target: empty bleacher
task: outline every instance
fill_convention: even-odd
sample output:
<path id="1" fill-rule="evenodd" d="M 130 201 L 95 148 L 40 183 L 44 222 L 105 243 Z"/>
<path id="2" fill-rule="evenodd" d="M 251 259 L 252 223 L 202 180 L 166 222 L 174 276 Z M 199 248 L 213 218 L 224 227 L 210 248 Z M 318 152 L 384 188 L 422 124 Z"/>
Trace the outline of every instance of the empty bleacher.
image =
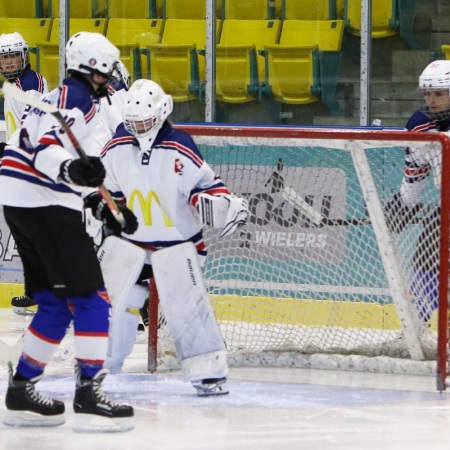
<path id="1" fill-rule="evenodd" d="M 250 20 L 248 19 L 263 20 L 274 19 L 276 14 L 276 8 L 274 0 L 222 0 L 222 14 L 221 16 L 222 20 L 229 19 L 235 19 Z"/>
<path id="2" fill-rule="evenodd" d="M 41 0 L 22 0 L 17 3 L 11 0 L 0 0 L 0 18 L 40 18 L 44 17 L 44 6 Z M 4 32 L 1 29 L 0 32 Z"/>
<path id="3" fill-rule="evenodd" d="M 205 58 L 204 53 L 206 42 L 206 21 L 201 19 L 166 19 L 162 36 L 161 43 L 155 43 L 145 46 L 143 51 L 148 61 L 147 65 L 148 69 L 147 77 L 152 79 L 162 86 L 165 91 L 173 96 L 174 101 L 179 102 L 187 101 L 202 96 L 202 90 L 205 80 Z M 216 23 L 216 35 L 220 35 L 220 23 L 219 19 Z"/>
<path id="4" fill-rule="evenodd" d="M 37 52 L 37 69 L 46 77 L 50 90 L 58 86 L 59 82 L 59 33 L 60 19 L 46 19 L 52 22 L 51 30 L 47 39 L 43 38 L 36 42 Z M 69 34 L 70 36 L 78 32 L 83 31 L 97 32 L 102 34 L 106 34 L 107 21 L 103 18 L 72 18 L 69 22 Z"/>
<path id="5" fill-rule="evenodd" d="M 242 20 L 228 19 L 223 22 L 219 43 L 216 48 L 216 94 L 219 101 L 231 103 L 241 103 L 250 102 L 260 98 L 261 88 L 265 78 L 265 59 L 259 52 L 263 50 L 264 46 L 278 43 L 281 27 L 281 20 Z"/>
<path id="6" fill-rule="evenodd" d="M 266 54 L 266 67 L 267 79 L 262 91 L 268 96 L 274 96 L 279 102 L 291 104 L 306 104 L 322 100 L 334 116 L 343 113 L 335 97 L 337 83 L 339 77 L 342 54 L 341 48 L 344 28 L 343 20 L 329 21 L 308 21 L 284 20 L 279 44 L 265 46 Z"/>
<path id="7" fill-rule="evenodd" d="M 283 0 L 282 7 L 282 18 L 290 20 L 324 20 L 337 19 L 337 7 L 336 0 Z"/>
<path id="8" fill-rule="evenodd" d="M 50 35 L 52 24 L 52 19 L 44 18 L 8 18 L 0 17 L 0 29 L 2 33 L 12 33 L 18 31 L 28 43 L 30 49 L 29 56 L 31 66 L 35 71 L 38 67 L 38 64 L 36 55 L 37 49 L 37 43 L 43 41 L 48 41 Z"/>
<path id="9" fill-rule="evenodd" d="M 142 74 L 147 72 L 145 59 L 141 59 L 140 50 L 146 47 L 146 45 L 160 42 L 164 23 L 163 19 L 141 19 L 119 18 L 112 18 L 108 20 L 108 26 L 106 36 L 111 42 L 119 48 L 122 62 L 124 63 L 130 73 L 133 80 L 141 78 Z"/>
<path id="10" fill-rule="evenodd" d="M 105 16 L 106 4 L 108 0 L 71 0 L 70 3 L 70 8 L 69 10 L 70 18 L 92 18 L 103 17 Z M 48 17 L 56 18 L 60 18 L 60 0 L 48 0 L 47 7 L 47 13 Z"/>

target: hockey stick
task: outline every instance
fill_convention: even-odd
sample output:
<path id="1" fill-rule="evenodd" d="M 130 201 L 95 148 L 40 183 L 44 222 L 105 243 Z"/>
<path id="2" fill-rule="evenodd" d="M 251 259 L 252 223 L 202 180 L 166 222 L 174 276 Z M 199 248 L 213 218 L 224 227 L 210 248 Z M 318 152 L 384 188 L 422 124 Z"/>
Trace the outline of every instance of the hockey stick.
<path id="1" fill-rule="evenodd" d="M 74 148 L 80 158 L 87 163 L 89 163 L 89 159 L 58 108 L 52 104 L 34 97 L 19 89 L 7 81 L 0 81 L 0 90 L 6 95 L 8 95 L 24 103 L 39 109 L 54 116 L 66 133 Z M 106 188 L 102 185 L 98 188 L 100 193 L 107 203 L 109 208 L 116 216 L 119 221 L 124 224 L 123 216 L 114 200 Z"/>
<path id="2" fill-rule="evenodd" d="M 305 199 L 293 189 L 289 187 L 284 187 L 282 193 L 283 197 L 289 204 L 295 208 L 297 208 L 307 215 L 307 216 L 317 227 L 324 226 L 331 226 L 370 225 L 371 221 L 368 217 L 359 219 L 331 219 L 316 211 L 311 205 L 307 203 Z M 416 224 L 427 223 L 427 217 L 420 217 L 418 218 L 414 218 L 407 222 L 410 224 Z"/>

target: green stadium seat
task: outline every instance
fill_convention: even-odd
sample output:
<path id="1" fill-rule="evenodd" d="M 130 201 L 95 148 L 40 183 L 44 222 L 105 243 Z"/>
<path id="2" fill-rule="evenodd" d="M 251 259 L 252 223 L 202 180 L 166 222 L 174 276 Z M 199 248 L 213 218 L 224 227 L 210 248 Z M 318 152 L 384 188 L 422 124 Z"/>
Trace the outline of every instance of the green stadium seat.
<path id="1" fill-rule="evenodd" d="M 106 3 L 109 0 L 71 0 L 70 3 L 70 18 L 90 18 L 105 17 Z M 60 14 L 59 4 L 61 0 L 48 0 L 48 17 L 59 18 Z"/>
<path id="2" fill-rule="evenodd" d="M 142 74 L 161 85 L 165 92 L 171 95 L 175 102 L 185 102 L 202 96 L 205 77 L 205 63 L 204 52 L 206 44 L 206 21 L 198 19 L 166 19 L 161 43 L 146 45 L 142 51 L 146 56 L 148 71 Z M 221 22 L 217 20 L 216 28 L 217 38 L 220 34 Z"/>
<path id="3" fill-rule="evenodd" d="M 44 17 L 44 8 L 42 0 L 21 0 L 18 4 L 11 0 L 0 0 L 0 18 L 39 18 Z M 21 30 L 14 30 L 19 32 Z"/>
<path id="4" fill-rule="evenodd" d="M 261 89 L 266 95 L 275 97 L 275 99 L 283 103 L 294 104 L 307 104 L 321 100 L 334 115 L 340 115 L 342 111 L 335 97 L 337 82 L 339 75 L 342 56 L 341 48 L 345 23 L 341 20 L 329 21 L 309 21 L 285 20 L 282 28 L 279 45 L 265 45 L 267 83 Z"/>
<path id="5" fill-rule="evenodd" d="M 216 47 L 216 90 L 217 100 L 230 103 L 241 103 L 250 102 L 260 98 L 260 88 L 265 78 L 265 68 L 264 57 L 257 52 L 264 50 L 264 45 L 278 44 L 281 28 L 281 20 L 240 20 L 228 19 L 223 22 L 219 43 Z"/>
<path id="6" fill-rule="evenodd" d="M 205 0 L 163 0 L 163 18 L 180 19 L 206 19 L 206 4 Z M 222 6 L 221 0 L 216 0 L 216 17 L 218 18 L 221 16 Z"/>
<path id="7" fill-rule="evenodd" d="M 37 43 L 43 41 L 48 41 L 50 34 L 53 19 L 37 18 L 2 18 L 0 20 L 0 29 L 2 33 L 12 33 L 18 31 L 24 38 L 27 41 L 30 48 L 29 56 L 31 67 L 35 70 L 39 69 L 36 53 L 37 51 Z"/>
<path id="8" fill-rule="evenodd" d="M 283 0 L 283 19 L 294 20 L 323 20 L 336 19 L 337 17 L 336 0 Z"/>
<path id="9" fill-rule="evenodd" d="M 56 88 L 59 84 L 59 29 L 60 19 L 47 19 L 53 21 L 49 38 L 47 42 L 43 40 L 36 43 L 37 51 L 37 66 L 39 71 L 46 77 L 50 90 Z M 70 36 L 81 31 L 97 32 L 105 35 L 107 27 L 107 20 L 103 18 L 83 18 L 72 18 L 69 22 L 69 34 Z"/>
<path id="10" fill-rule="evenodd" d="M 239 19 L 246 20 L 253 19 L 266 20 L 275 18 L 276 10 L 275 2 L 272 0 L 222 0 L 222 19 Z"/>
<path id="11" fill-rule="evenodd" d="M 141 19 L 119 18 L 111 18 L 108 22 L 106 37 L 119 48 L 121 55 L 121 60 L 127 68 L 131 76 L 133 81 L 142 77 L 142 73 L 146 73 L 148 71 L 145 58 L 141 60 L 140 49 L 149 44 L 160 43 L 164 23 L 163 19 Z"/>

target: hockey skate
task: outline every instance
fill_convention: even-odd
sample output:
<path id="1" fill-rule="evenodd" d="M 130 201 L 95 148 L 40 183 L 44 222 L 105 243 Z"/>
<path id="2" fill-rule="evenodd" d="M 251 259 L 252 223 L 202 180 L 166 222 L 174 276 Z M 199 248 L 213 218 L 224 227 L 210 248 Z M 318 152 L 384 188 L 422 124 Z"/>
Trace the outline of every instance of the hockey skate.
<path id="1" fill-rule="evenodd" d="M 5 400 L 7 411 L 3 419 L 3 423 L 10 426 L 27 427 L 56 426 L 65 423 L 65 407 L 63 402 L 43 396 L 35 390 L 35 384 L 40 380 L 41 376 L 25 381 L 17 381 L 13 380 L 13 370 L 11 362 L 9 362 L 9 382 Z"/>
<path id="2" fill-rule="evenodd" d="M 21 295 L 23 296 L 13 297 L 11 301 L 12 308 L 14 313 L 21 315 L 34 315 L 37 310 L 29 308 L 36 305 L 33 299 L 26 295 Z"/>
<path id="3" fill-rule="evenodd" d="M 192 384 L 194 388 L 196 388 L 199 397 L 215 396 L 220 395 L 225 395 L 229 393 L 226 382 L 226 378 L 213 378 L 209 379 L 206 379 L 198 381 L 193 381 Z"/>
<path id="4" fill-rule="evenodd" d="M 73 427 L 73 431 L 110 432 L 127 431 L 134 428 L 134 412 L 132 407 L 128 405 L 115 403 L 108 398 L 101 390 L 101 384 L 108 373 L 108 369 L 103 369 L 96 374 L 94 378 L 90 379 L 82 379 L 78 365 L 76 368 L 76 376 L 77 378 L 74 402 L 73 406 L 75 414 L 75 419 Z"/>

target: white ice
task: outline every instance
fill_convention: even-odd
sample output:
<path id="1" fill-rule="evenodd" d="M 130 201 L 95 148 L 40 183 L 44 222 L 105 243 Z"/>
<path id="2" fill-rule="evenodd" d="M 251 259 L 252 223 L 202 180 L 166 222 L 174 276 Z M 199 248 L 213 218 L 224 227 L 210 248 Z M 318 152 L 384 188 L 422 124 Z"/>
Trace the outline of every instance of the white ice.
<path id="1" fill-rule="evenodd" d="M 291 368 L 231 368 L 229 379 L 230 395 L 211 398 L 199 398 L 190 384 L 183 382 L 179 372 L 149 374 L 146 370 L 146 344 L 137 344 L 121 375 L 108 376 L 104 390 L 117 401 L 127 401 L 135 407 L 136 428 L 130 432 L 106 434 L 75 433 L 70 429 L 74 414 L 71 407 L 74 385 L 72 365 L 56 360 L 47 367 L 46 376 L 37 386 L 41 392 L 65 401 L 67 420 L 63 426 L 48 428 L 13 428 L 0 424 L 0 450 L 40 449 L 45 450 L 154 450 L 211 450 L 216 449 L 251 450 L 403 450 L 448 449 L 450 438 L 450 392 L 437 393 L 435 377 L 340 372 Z M 0 338 L 11 345 L 19 338 L 28 320 L 0 308 Z M 7 386 L 7 373 L 5 365 L 0 365 L 0 420 L 5 412 L 4 399 Z"/>

